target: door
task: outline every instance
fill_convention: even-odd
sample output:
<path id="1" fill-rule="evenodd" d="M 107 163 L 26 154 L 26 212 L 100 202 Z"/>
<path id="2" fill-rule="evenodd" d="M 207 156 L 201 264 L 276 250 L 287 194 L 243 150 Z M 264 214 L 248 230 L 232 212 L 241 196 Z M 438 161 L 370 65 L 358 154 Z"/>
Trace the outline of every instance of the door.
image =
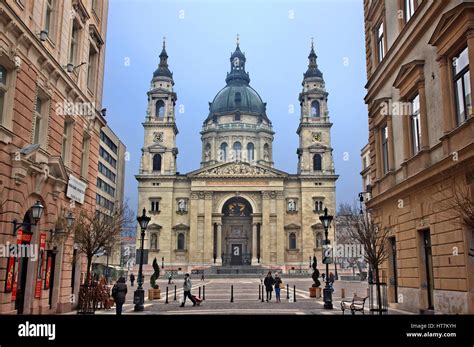
<path id="1" fill-rule="evenodd" d="M 231 253 L 232 251 L 231 258 L 231 265 L 241 265 L 243 264 L 242 259 L 242 244 L 232 244 L 231 248 L 232 246 Z"/>
<path id="2" fill-rule="evenodd" d="M 434 310 L 433 301 L 434 278 L 433 273 L 432 254 L 431 243 L 430 230 L 423 231 L 423 235 L 424 253 L 426 269 L 425 268 L 426 276 L 427 289 L 428 299 L 428 310 Z"/>
<path id="3" fill-rule="evenodd" d="M 391 266 L 392 268 L 390 282 L 394 289 L 394 302 L 398 304 L 398 284 L 397 263 L 397 255 L 396 242 L 396 238 L 391 236 L 390 240 L 391 248 Z"/>
<path id="4" fill-rule="evenodd" d="M 29 257 L 20 257 L 18 261 L 19 261 L 18 276 L 18 280 L 16 289 L 16 293 L 15 308 L 18 314 L 23 314 L 24 304 L 25 292 L 27 272 L 28 272 L 28 267 Z"/>
<path id="5" fill-rule="evenodd" d="M 56 255 L 53 251 L 48 251 L 47 270 L 48 275 L 46 276 L 46 280 L 49 281 L 47 285 L 49 289 L 49 305 L 51 309 L 52 307 L 53 294 L 54 284 L 55 262 Z M 74 264 L 73 266 L 73 271 L 74 269 Z"/>

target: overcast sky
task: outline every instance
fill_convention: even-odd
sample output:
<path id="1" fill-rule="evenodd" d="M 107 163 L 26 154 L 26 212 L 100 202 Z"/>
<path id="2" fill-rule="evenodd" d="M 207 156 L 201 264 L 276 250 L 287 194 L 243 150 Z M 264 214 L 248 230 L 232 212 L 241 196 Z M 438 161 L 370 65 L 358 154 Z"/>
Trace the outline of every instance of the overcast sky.
<path id="1" fill-rule="evenodd" d="M 360 151 L 367 141 L 367 111 L 364 103 L 366 75 L 362 1 L 353 0 L 301 1 L 221 1 L 110 0 L 109 8 L 104 95 L 103 105 L 107 108 L 107 122 L 126 145 L 130 159 L 126 165 L 125 193 L 132 208 L 137 209 L 137 183 L 134 177 L 138 172 L 144 131 L 141 124 L 145 118 L 148 91 L 153 72 L 158 65 L 163 36 L 166 36 L 169 67 L 173 73 L 178 100 L 176 105 L 184 107 L 184 114 L 177 111 L 178 141 L 178 172 L 186 173 L 199 168 L 201 156 L 200 132 L 202 123 L 208 114 L 208 104 L 225 84 L 225 77 L 230 68 L 229 58 L 235 47 L 236 34 L 240 34 L 240 47 L 247 57 L 246 70 L 250 73 L 251 85 L 267 104 L 267 113 L 272 122 L 276 133 L 273 148 L 275 168 L 296 174 L 298 138 L 296 132 L 300 115 L 298 98 L 304 73 L 307 68 L 311 37 L 314 37 L 319 67 L 323 73 L 329 95 L 329 110 L 332 123 L 332 142 L 336 173 L 340 175 L 337 185 L 337 204 L 353 201 L 362 189 Z"/>

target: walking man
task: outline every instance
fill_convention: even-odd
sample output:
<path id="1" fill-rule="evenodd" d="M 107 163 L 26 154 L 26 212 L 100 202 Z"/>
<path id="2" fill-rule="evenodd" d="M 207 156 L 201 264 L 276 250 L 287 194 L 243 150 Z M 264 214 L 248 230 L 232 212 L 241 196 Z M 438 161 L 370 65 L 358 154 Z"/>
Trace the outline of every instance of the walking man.
<path id="1" fill-rule="evenodd" d="M 134 286 L 135 276 L 132 272 L 130 275 L 130 280 L 132 288 Z"/>
<path id="2" fill-rule="evenodd" d="M 193 306 L 196 306 L 196 302 L 192 295 L 191 294 L 192 284 L 191 282 L 189 273 L 186 273 L 185 276 L 183 286 L 183 290 L 184 294 L 183 301 L 180 306 L 180 307 L 184 307 L 185 306 L 186 298 L 188 297 L 191 301 L 193 304 Z"/>

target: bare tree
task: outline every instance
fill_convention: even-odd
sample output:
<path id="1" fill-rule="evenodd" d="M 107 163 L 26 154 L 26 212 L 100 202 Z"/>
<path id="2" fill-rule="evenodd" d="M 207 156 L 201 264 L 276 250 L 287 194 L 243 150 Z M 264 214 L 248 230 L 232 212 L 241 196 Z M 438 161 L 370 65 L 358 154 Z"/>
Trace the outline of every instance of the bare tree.
<path id="1" fill-rule="evenodd" d="M 77 243 L 80 251 L 87 257 L 86 284 L 90 285 L 90 276 L 92 261 L 94 256 L 107 247 L 111 247 L 120 240 L 120 234 L 123 228 L 134 220 L 134 215 L 126 203 L 116 206 L 116 207 L 111 217 L 97 210 L 95 212 L 81 211 L 80 215 L 75 224 L 74 231 L 75 242 Z"/>
<path id="2" fill-rule="evenodd" d="M 462 223 L 470 229 L 474 231 L 474 191 L 470 191 L 469 187 L 465 184 L 459 183 L 454 182 L 453 187 L 453 195 L 449 198 L 445 198 L 443 206 L 443 210 L 448 210 L 452 209 L 461 217 Z M 474 257 L 474 250 L 472 244 L 469 252 L 469 256 Z"/>
<path id="3" fill-rule="evenodd" d="M 362 209 L 362 213 L 358 213 L 358 207 L 354 206 L 349 209 L 345 207 L 344 211 L 345 219 L 348 224 L 347 226 L 350 235 L 354 241 L 362 245 L 364 249 L 364 259 L 372 267 L 375 277 L 375 282 L 377 290 L 377 300 L 379 312 L 381 314 L 382 305 L 381 296 L 381 284 L 379 271 L 383 263 L 387 260 L 389 255 L 388 238 L 391 230 L 388 228 L 383 228 L 379 223 L 375 223 L 369 211 Z"/>

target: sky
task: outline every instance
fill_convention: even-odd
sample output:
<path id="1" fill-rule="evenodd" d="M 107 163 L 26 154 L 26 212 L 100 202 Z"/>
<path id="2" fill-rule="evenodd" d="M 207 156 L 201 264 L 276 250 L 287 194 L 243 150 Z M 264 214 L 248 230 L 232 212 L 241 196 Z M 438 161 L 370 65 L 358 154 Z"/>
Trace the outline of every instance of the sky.
<path id="1" fill-rule="evenodd" d="M 147 96 L 153 72 L 157 68 L 164 36 L 166 40 L 169 67 L 173 74 L 177 96 L 176 120 L 179 131 L 177 138 L 178 156 L 178 171 L 183 174 L 199 168 L 201 157 L 200 130 L 209 109 L 208 104 L 225 84 L 226 73 L 230 70 L 230 56 L 236 46 L 236 35 L 240 35 L 240 47 L 247 57 L 246 70 L 250 73 L 251 85 L 267 104 L 267 112 L 276 133 L 273 144 L 274 168 L 296 174 L 298 138 L 297 131 L 300 113 L 298 97 L 302 89 L 303 74 L 307 69 L 311 38 L 314 38 L 319 68 L 323 72 L 329 97 L 329 115 L 333 125 L 331 133 L 336 173 L 340 176 L 336 187 L 337 205 L 344 202 L 352 203 L 362 189 L 360 151 L 367 141 L 368 135 L 367 107 L 364 103 L 366 76 L 363 10 L 362 0 L 315 0 L 311 1 L 255 0 L 226 1 L 222 0 L 192 1 L 130 0 L 111 0 L 109 6 L 103 106 L 107 108 L 107 122 L 128 148 L 124 196 L 133 210 L 137 208 L 137 183 L 134 176 L 138 173 L 144 132 L 142 125 L 146 114 Z"/>

